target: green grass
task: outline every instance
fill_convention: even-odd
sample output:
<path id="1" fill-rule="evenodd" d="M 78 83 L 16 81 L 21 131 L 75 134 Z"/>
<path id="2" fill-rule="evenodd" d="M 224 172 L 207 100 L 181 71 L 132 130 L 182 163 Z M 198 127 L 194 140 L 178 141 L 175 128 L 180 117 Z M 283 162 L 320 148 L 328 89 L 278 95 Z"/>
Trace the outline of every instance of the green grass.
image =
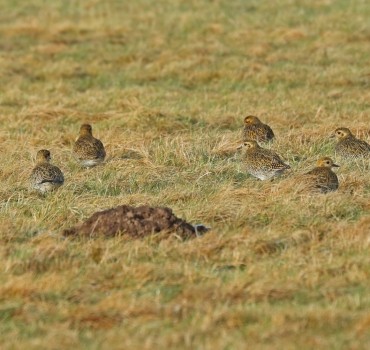
<path id="1" fill-rule="evenodd" d="M 300 193 L 298 175 L 313 167 L 318 156 L 333 155 L 333 143 L 327 138 L 337 126 L 347 126 L 368 142 L 370 117 L 368 52 L 370 7 L 363 1 L 194 1 L 50 1 L 34 0 L 30 2 L 1 0 L 0 5 L 0 139 L 2 144 L 0 202 L 0 348 L 5 349 L 148 349 L 159 348 L 220 349 L 369 349 L 370 269 L 369 164 L 342 164 L 338 171 L 340 189 L 326 196 Z M 124 204 L 170 206 L 176 215 L 194 223 L 204 223 L 213 229 L 201 238 L 185 242 L 158 236 L 135 241 L 126 238 L 65 240 L 60 233 L 96 211 Z M 272 182 L 259 182 L 244 172 L 241 156 L 235 150 L 239 144 L 242 121 L 246 114 L 256 114 L 271 125 L 278 137 L 272 146 L 292 165 L 292 172 Z M 29 191 L 27 181 L 37 149 L 50 148 L 54 162 L 65 173 L 66 183 L 56 192 L 43 197 Z M 92 122 L 95 135 L 105 143 L 108 156 L 105 166 L 82 170 L 71 157 L 72 146 L 82 122 Z"/>

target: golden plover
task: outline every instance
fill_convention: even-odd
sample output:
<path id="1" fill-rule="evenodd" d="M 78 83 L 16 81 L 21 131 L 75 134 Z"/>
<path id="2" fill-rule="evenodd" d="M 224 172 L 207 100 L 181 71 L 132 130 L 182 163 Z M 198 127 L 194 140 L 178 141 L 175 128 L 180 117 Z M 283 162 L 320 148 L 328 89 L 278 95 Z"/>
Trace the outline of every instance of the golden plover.
<path id="1" fill-rule="evenodd" d="M 74 145 L 73 150 L 73 154 L 83 167 L 92 167 L 104 161 L 106 154 L 103 143 L 99 140 L 93 137 L 92 133 L 92 129 L 91 125 L 87 124 L 83 124 L 80 128 L 80 132 L 79 136 Z"/>
<path id="2" fill-rule="evenodd" d="M 336 137 L 338 141 L 335 147 L 336 154 L 344 158 L 350 159 L 359 158 L 370 157 L 370 145 L 366 142 L 355 137 L 348 128 L 341 127 L 336 129 L 332 137 Z"/>
<path id="3" fill-rule="evenodd" d="M 272 130 L 268 125 L 261 122 L 259 118 L 251 115 L 244 118 L 243 141 L 243 142 L 249 140 L 254 140 L 258 142 L 265 142 L 270 141 L 274 138 L 274 134 Z"/>
<path id="4" fill-rule="evenodd" d="M 253 140 L 246 140 L 240 148 L 244 148 L 245 163 L 247 172 L 253 176 L 258 178 L 261 180 L 265 180 L 270 179 L 283 173 L 285 170 L 290 169 L 290 166 L 284 163 L 278 154 L 270 150 L 260 147 L 257 142 Z"/>
<path id="5" fill-rule="evenodd" d="M 322 193 L 326 193 L 328 192 L 337 190 L 339 186 L 338 176 L 332 171 L 332 167 L 339 167 L 339 165 L 335 164 L 331 158 L 327 157 L 322 157 L 317 162 L 317 167 L 308 172 L 304 175 L 306 184 L 313 190 L 318 191 Z"/>
<path id="6" fill-rule="evenodd" d="M 50 164 L 51 157 L 50 155 L 50 151 L 44 149 L 37 151 L 36 162 L 36 166 L 34 167 L 30 176 L 30 183 L 32 188 L 37 190 L 43 194 L 47 192 L 51 191 L 61 186 L 64 182 L 64 177 L 62 171 L 56 166 Z"/>

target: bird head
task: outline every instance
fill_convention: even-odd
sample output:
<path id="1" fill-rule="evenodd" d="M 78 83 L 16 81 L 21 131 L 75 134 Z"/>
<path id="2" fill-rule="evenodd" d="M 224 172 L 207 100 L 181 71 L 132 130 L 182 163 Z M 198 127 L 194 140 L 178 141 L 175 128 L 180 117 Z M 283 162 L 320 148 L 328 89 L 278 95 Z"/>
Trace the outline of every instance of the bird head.
<path id="1" fill-rule="evenodd" d="M 49 150 L 43 149 L 37 152 L 36 158 L 37 162 L 50 162 L 51 158 L 51 155 Z"/>
<path id="2" fill-rule="evenodd" d="M 320 167 L 330 168 L 335 167 L 339 167 L 339 165 L 335 164 L 331 158 L 327 157 L 322 157 L 324 158 L 320 158 L 317 162 L 317 166 Z"/>
<path id="3" fill-rule="evenodd" d="M 334 137 L 340 140 L 350 136 L 352 136 L 352 135 L 351 131 L 347 128 L 341 127 L 342 128 L 337 128 L 331 136 L 331 138 L 335 138 Z"/>
<path id="4" fill-rule="evenodd" d="M 257 142 L 258 141 L 252 140 L 248 140 L 244 141 L 242 145 L 237 148 L 238 149 L 243 149 L 243 148 L 247 150 L 249 149 L 258 148 L 259 146 Z"/>
<path id="5" fill-rule="evenodd" d="M 250 115 L 244 118 L 244 124 L 247 125 L 254 125 L 261 124 L 261 122 L 258 117 Z"/>
<path id="6" fill-rule="evenodd" d="M 82 124 L 80 128 L 80 133 L 81 137 L 83 135 L 92 135 L 92 126 L 89 124 Z"/>

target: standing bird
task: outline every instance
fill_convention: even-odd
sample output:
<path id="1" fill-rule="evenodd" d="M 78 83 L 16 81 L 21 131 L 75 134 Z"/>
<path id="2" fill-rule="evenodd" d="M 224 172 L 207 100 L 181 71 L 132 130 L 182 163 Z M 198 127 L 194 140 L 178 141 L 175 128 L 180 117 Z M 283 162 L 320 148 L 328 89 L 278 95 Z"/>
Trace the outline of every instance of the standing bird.
<path id="1" fill-rule="evenodd" d="M 92 129 L 91 125 L 87 124 L 83 124 L 80 128 L 79 136 L 74 145 L 73 150 L 73 154 L 83 167 L 92 167 L 97 165 L 103 162 L 105 158 L 106 154 L 103 143 L 99 140 L 93 137 L 92 133 Z"/>
<path id="2" fill-rule="evenodd" d="M 244 154 L 245 158 L 245 163 L 247 172 L 253 176 L 261 180 L 265 180 L 270 179 L 283 173 L 285 170 L 290 169 L 290 166 L 284 163 L 278 154 L 270 150 L 260 147 L 257 142 L 253 140 L 246 140 L 239 148 L 245 148 Z"/>
<path id="3" fill-rule="evenodd" d="M 267 142 L 273 140 L 274 136 L 272 129 L 268 125 L 261 122 L 257 117 L 249 115 L 249 116 L 245 117 L 244 120 L 243 138 L 243 142 L 249 140 L 254 140 L 258 142 Z"/>
<path id="4" fill-rule="evenodd" d="M 339 186 L 338 176 L 332 171 L 332 167 L 339 167 L 339 165 L 335 164 L 331 158 L 327 157 L 322 157 L 317 162 L 317 167 L 308 172 L 304 175 L 305 181 L 309 188 L 313 190 L 318 192 L 325 193 L 337 190 Z"/>
<path id="5" fill-rule="evenodd" d="M 29 179 L 32 188 L 37 190 L 43 194 L 58 188 L 64 183 L 64 177 L 62 171 L 58 167 L 51 164 L 50 163 L 51 158 L 50 151 L 43 149 L 37 152 L 36 161 L 36 165 L 33 169 Z"/>
<path id="6" fill-rule="evenodd" d="M 340 156 L 347 159 L 364 158 L 370 158 L 370 145 L 366 142 L 355 137 L 348 128 L 341 127 L 336 129 L 334 133 L 331 137 L 336 137 L 338 141 L 335 147 L 336 153 Z"/>

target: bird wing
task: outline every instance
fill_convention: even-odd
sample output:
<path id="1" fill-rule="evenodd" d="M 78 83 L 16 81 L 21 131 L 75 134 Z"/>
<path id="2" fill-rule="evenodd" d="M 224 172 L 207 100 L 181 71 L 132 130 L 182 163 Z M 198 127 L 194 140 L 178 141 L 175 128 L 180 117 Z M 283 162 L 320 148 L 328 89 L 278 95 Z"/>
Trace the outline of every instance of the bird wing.
<path id="1" fill-rule="evenodd" d="M 361 150 L 362 151 L 367 152 L 365 151 L 370 152 L 370 143 L 369 145 L 366 141 L 360 140 L 358 140 L 358 143 L 359 147 Z"/>
<path id="2" fill-rule="evenodd" d="M 58 167 L 48 164 L 45 166 L 41 165 L 37 167 L 32 171 L 31 178 L 35 183 L 39 184 L 48 183 L 46 182 L 55 183 L 63 183 L 64 181 L 64 177 L 62 172 Z"/>
<path id="3" fill-rule="evenodd" d="M 310 182 L 312 186 L 320 189 L 326 191 L 332 189 L 338 181 L 337 175 L 329 169 L 321 168 L 315 168 L 310 171 L 305 174 L 305 175 L 310 177 Z"/>
<path id="4" fill-rule="evenodd" d="M 104 147 L 101 141 L 93 137 L 80 137 L 75 143 L 73 150 L 75 154 L 76 154 L 78 158 L 88 158 L 92 159 L 99 158 L 104 158 L 106 154 L 105 151 Z"/>
<path id="5" fill-rule="evenodd" d="M 264 123 L 264 127 L 266 131 L 267 137 L 269 139 L 271 139 L 275 137 L 275 136 L 272 129 L 271 128 L 271 127 L 265 124 Z"/>
<path id="6" fill-rule="evenodd" d="M 106 155 L 105 149 L 103 143 L 98 139 L 94 138 L 93 144 L 95 149 L 96 149 L 98 156 L 98 158 L 104 158 Z"/>
<path id="7" fill-rule="evenodd" d="M 272 151 L 268 150 L 264 150 L 258 154 L 260 155 L 258 156 L 261 161 L 261 165 L 267 169 L 273 168 L 274 169 L 285 169 L 290 168 L 289 165 L 285 164 L 278 154 Z M 265 166 L 262 165 L 266 164 L 265 165 Z"/>

